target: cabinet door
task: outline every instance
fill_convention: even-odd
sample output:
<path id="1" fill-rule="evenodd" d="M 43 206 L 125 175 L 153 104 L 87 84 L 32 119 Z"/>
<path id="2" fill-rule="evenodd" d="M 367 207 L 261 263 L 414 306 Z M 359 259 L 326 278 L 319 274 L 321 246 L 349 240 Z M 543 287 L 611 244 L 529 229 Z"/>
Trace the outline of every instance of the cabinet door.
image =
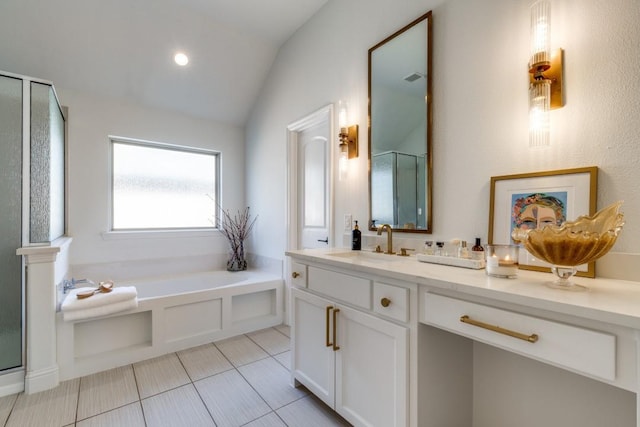
<path id="1" fill-rule="evenodd" d="M 405 427 L 408 422 L 408 332 L 407 328 L 352 309 L 340 306 L 336 317 L 337 331 L 335 339 L 340 349 L 336 353 L 336 411 L 355 426 Z"/>
<path id="2" fill-rule="evenodd" d="M 335 306 L 332 302 L 292 287 L 292 376 L 328 405 L 334 407 L 334 387 L 335 357 L 332 347 L 327 347 L 327 340 L 331 338 L 331 331 L 327 326 L 327 312 L 331 316 L 331 312 Z"/>

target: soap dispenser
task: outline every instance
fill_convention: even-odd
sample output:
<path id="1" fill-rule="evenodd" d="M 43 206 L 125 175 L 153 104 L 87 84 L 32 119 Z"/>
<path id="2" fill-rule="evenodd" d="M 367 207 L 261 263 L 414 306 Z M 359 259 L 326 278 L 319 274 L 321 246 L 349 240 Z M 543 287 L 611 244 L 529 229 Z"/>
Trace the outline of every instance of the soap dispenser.
<path id="1" fill-rule="evenodd" d="M 356 219 L 354 228 L 352 232 L 352 250 L 361 250 L 361 232 L 359 229 L 358 225 L 358 221 Z"/>

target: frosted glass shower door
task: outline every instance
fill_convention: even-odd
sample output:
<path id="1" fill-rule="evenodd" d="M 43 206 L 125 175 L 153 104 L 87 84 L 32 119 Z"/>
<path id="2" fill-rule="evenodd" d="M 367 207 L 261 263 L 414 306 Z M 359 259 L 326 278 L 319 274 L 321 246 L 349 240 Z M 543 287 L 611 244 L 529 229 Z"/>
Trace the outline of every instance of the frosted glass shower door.
<path id="1" fill-rule="evenodd" d="M 22 79 L 0 76 L 0 371 L 21 366 L 22 361 L 22 258 L 16 255 L 16 250 L 22 246 Z"/>
<path id="2" fill-rule="evenodd" d="M 31 82 L 31 128 L 30 190 L 31 194 L 30 207 L 30 243 L 48 243 L 63 235 L 65 231 L 64 190 L 65 184 L 64 159 L 65 139 L 64 118 L 53 89 L 50 85 Z"/>

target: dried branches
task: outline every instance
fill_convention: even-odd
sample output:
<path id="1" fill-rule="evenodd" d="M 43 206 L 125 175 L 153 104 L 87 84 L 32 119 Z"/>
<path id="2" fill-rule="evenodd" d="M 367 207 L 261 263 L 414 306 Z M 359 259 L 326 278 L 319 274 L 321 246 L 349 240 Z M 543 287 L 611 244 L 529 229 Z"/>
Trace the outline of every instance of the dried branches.
<path id="1" fill-rule="evenodd" d="M 221 214 L 219 218 L 219 222 L 218 227 L 220 231 L 228 240 L 231 250 L 231 258 L 228 264 L 228 268 L 230 267 L 229 263 L 235 262 L 240 264 L 244 263 L 244 268 L 238 269 L 246 269 L 246 263 L 244 251 L 244 246 L 243 242 L 247 238 L 255 224 L 257 217 L 251 219 L 248 206 L 242 212 L 238 211 L 232 217 L 228 210 L 220 209 Z"/>

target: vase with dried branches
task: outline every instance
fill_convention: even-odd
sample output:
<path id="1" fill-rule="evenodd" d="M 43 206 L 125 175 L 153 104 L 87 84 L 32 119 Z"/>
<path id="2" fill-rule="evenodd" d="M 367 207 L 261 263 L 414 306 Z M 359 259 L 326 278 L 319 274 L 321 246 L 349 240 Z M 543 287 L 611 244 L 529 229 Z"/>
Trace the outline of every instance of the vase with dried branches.
<path id="1" fill-rule="evenodd" d="M 245 256 L 244 243 L 256 222 L 257 217 L 251 219 L 248 206 L 242 212 L 238 211 L 232 217 L 228 210 L 220 209 L 221 214 L 219 218 L 219 230 L 228 240 L 230 248 L 230 254 L 227 263 L 227 271 L 242 271 L 247 269 L 247 261 Z"/>

